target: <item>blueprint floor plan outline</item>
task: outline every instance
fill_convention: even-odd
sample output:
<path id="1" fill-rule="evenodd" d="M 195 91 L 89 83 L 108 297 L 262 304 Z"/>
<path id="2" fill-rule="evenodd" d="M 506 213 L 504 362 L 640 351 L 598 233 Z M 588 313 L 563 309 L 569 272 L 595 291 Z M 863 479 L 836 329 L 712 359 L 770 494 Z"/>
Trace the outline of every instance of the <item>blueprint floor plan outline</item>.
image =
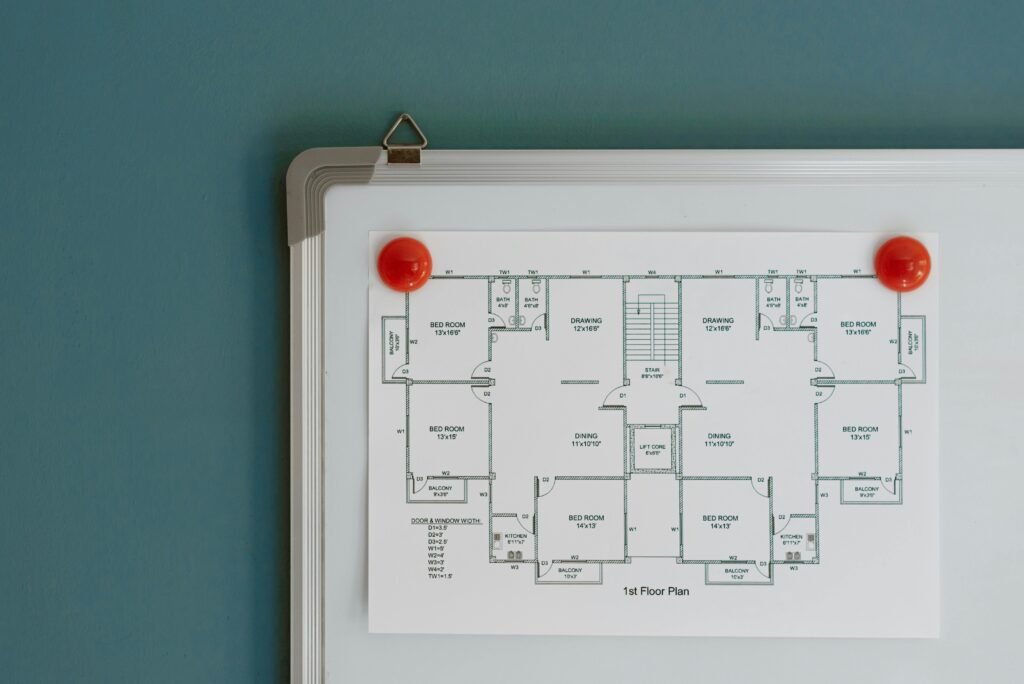
<path id="1" fill-rule="evenodd" d="M 405 296 L 370 286 L 370 628 L 385 631 L 463 631 L 656 634 L 861 634 L 897 613 L 894 635 L 927 635 L 937 627 L 937 606 L 928 605 L 929 585 L 938 588 L 932 534 L 919 535 L 921 524 L 933 526 L 937 484 L 934 360 L 929 358 L 937 310 L 935 290 L 899 295 L 880 286 L 869 266 L 877 236 L 862 234 L 791 234 L 691 233 L 589 233 L 609 264 L 596 269 L 565 245 L 566 233 L 425 233 L 435 256 L 435 274 L 423 289 Z M 732 627 L 707 611 L 738 609 L 759 615 Z M 570 609 L 579 602 L 609 608 L 587 622 Z M 742 265 L 719 256 L 756 241 Z M 563 268 L 530 268 L 536 249 Z M 885 604 L 867 614 L 847 614 L 865 599 Z M 674 248 L 687 255 L 670 271 L 662 263 Z M 499 609 L 481 618 L 477 599 Z"/>

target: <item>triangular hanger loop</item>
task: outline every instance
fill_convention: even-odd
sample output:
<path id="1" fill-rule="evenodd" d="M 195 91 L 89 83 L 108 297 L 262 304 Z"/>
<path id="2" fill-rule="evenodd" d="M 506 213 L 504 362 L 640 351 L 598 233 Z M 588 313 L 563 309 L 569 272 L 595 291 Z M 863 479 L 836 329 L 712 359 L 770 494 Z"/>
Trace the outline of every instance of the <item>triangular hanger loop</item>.
<path id="1" fill-rule="evenodd" d="M 383 139 L 382 144 L 388 155 L 388 163 L 411 163 L 416 164 L 420 163 L 420 151 L 427 146 L 428 140 L 410 114 L 402 113 L 394 122 Z M 391 140 L 403 123 L 407 124 L 419 139 L 419 143 L 405 144 L 393 143 Z"/>

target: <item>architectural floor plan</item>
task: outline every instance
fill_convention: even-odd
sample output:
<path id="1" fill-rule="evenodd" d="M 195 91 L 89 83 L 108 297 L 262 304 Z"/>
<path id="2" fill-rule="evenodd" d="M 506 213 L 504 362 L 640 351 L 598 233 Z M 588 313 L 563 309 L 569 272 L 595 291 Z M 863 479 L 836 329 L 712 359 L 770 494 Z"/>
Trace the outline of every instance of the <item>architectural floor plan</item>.
<path id="1" fill-rule="evenodd" d="M 456 631 L 673 634 L 869 634 L 875 624 L 895 619 L 899 635 L 927 635 L 933 611 L 915 584 L 928 586 L 937 572 L 930 542 L 937 487 L 935 340 L 938 283 L 901 296 L 879 285 L 869 261 L 879 237 L 865 234 L 603 233 L 590 245 L 578 235 L 534 233 L 427 233 L 423 239 L 435 252 L 434 276 L 421 290 L 405 295 L 370 286 L 370 628 L 382 631 Z"/>

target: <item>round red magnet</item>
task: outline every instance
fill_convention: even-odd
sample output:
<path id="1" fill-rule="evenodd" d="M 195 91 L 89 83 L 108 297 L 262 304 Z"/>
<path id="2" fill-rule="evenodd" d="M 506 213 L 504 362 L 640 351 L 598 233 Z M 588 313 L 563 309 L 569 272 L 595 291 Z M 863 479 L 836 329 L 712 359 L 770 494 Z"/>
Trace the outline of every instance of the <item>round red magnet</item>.
<path id="1" fill-rule="evenodd" d="M 379 275 L 384 283 L 393 289 L 403 292 L 411 292 L 423 286 L 430 277 L 432 266 L 431 254 L 425 245 L 416 239 L 408 237 L 401 237 L 389 241 L 380 252 L 377 263 Z"/>
<path id="2" fill-rule="evenodd" d="M 874 264 L 877 277 L 883 285 L 898 292 L 909 292 L 921 286 L 929 276 L 931 265 L 930 255 L 927 248 L 919 241 L 906 235 L 888 239 L 877 251 Z"/>

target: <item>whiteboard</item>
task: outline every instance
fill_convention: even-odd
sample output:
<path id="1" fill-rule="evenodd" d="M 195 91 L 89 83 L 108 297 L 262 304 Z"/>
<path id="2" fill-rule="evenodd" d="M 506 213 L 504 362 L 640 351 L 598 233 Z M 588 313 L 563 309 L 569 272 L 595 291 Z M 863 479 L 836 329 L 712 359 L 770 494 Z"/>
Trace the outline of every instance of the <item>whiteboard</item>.
<path id="1" fill-rule="evenodd" d="M 1022 288 L 1016 268 L 1022 257 L 1020 196 L 1024 180 L 1024 155 L 1015 151 L 559 152 L 424 152 L 422 165 L 387 165 L 377 147 L 308 150 L 293 163 L 287 179 L 292 280 L 292 669 L 294 681 L 469 681 L 554 680 L 618 681 L 643 675 L 721 681 L 749 678 L 796 681 L 862 681 L 872 672 L 879 681 L 956 681 L 985 677 L 1005 681 L 1013 664 L 1006 661 L 1021 594 L 1006 569 L 1020 566 L 1020 539 L 987 539 L 986 529 L 993 516 L 1015 514 L 1014 487 L 1021 474 L 1012 441 L 1020 403 L 1010 379 L 1021 367 L 1013 342 L 1024 331 L 1015 313 Z M 367 282 L 367 243 L 369 231 L 492 230 L 588 230 L 936 232 L 942 239 L 943 376 L 941 445 L 942 635 L 939 640 L 559 638 L 447 636 L 370 636 L 367 631 L 366 494 Z M 985 650 L 997 657 L 973 657 Z"/>

